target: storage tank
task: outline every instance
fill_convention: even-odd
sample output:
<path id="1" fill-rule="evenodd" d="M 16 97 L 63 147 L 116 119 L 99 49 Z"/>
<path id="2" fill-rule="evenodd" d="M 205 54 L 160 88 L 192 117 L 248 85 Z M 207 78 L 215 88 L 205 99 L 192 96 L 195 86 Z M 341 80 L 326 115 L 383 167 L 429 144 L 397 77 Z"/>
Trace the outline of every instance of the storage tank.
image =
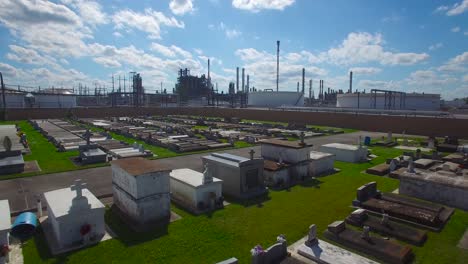
<path id="1" fill-rule="evenodd" d="M 304 106 L 304 96 L 302 92 L 278 91 L 280 92 L 270 91 L 259 91 L 255 92 L 248 92 L 248 106 L 266 107 L 275 108 L 273 107 L 292 106 Z"/>
<path id="2" fill-rule="evenodd" d="M 441 101 L 440 94 L 410 93 L 406 93 L 404 101 L 398 93 L 392 97 L 395 100 L 392 109 L 422 110 L 430 110 L 432 111 L 440 109 Z M 341 108 L 379 109 L 385 109 L 385 93 L 377 93 L 375 101 L 373 93 L 349 93 L 347 94 L 337 94 L 337 100 L 336 107 Z M 376 102 L 376 107 L 374 107 L 374 102 Z"/>

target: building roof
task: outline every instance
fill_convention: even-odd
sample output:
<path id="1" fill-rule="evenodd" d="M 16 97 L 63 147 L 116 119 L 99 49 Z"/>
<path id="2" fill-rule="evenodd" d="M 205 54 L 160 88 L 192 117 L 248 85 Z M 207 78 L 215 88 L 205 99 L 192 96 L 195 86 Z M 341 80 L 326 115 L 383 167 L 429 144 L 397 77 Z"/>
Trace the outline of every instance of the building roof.
<path id="1" fill-rule="evenodd" d="M 333 148 L 337 149 L 350 150 L 358 150 L 360 146 L 347 144 L 337 143 L 331 143 L 329 144 L 322 145 L 322 147 Z M 364 148 L 366 147 L 362 146 L 360 147 Z"/>
<path id="2" fill-rule="evenodd" d="M 0 200 L 0 231 L 3 230 L 9 230 L 11 227 L 11 214 L 9 205 L 8 200 Z"/>
<path id="3" fill-rule="evenodd" d="M 53 213 L 56 218 L 67 215 L 72 205 L 72 201 L 76 196 L 76 191 L 71 190 L 69 186 L 68 188 L 65 188 L 47 192 L 44 195 L 49 210 Z M 91 206 L 91 209 L 105 208 L 101 201 L 96 198 L 88 189 L 82 189 L 82 196 L 86 197 L 88 202 Z"/>
<path id="4" fill-rule="evenodd" d="M 276 139 L 263 139 L 265 140 L 260 140 L 260 141 L 261 144 L 265 144 L 283 147 L 299 149 L 309 147 L 312 145 L 306 144 L 301 144 L 301 142 L 299 141 L 291 141 Z"/>
<path id="5" fill-rule="evenodd" d="M 458 176 L 448 172 L 440 171 L 436 172 L 428 171 L 418 171 L 415 173 L 410 173 L 406 171 L 399 175 L 400 180 L 407 180 L 409 179 L 421 181 L 430 182 L 447 186 L 454 188 L 463 189 L 468 190 L 468 176 Z"/>
<path id="6" fill-rule="evenodd" d="M 325 158 L 332 156 L 335 156 L 335 154 L 328 153 L 316 151 L 311 151 L 310 154 L 310 159 L 313 160 L 317 160 Z"/>
<path id="7" fill-rule="evenodd" d="M 202 184 L 204 174 L 197 171 L 190 169 L 184 168 L 182 169 L 178 169 L 172 170 L 171 174 L 170 172 L 170 177 L 184 183 L 196 188 L 196 187 L 203 186 L 203 182 Z M 223 182 L 220 179 L 213 177 L 213 182 Z"/>
<path id="8" fill-rule="evenodd" d="M 240 165 L 246 162 L 250 162 L 251 160 L 247 158 L 230 154 L 226 153 L 211 153 L 211 155 L 202 157 L 205 159 L 218 162 L 235 167 L 240 167 Z M 253 159 L 257 161 L 261 159 Z"/>
<path id="9" fill-rule="evenodd" d="M 120 167 L 123 170 L 127 172 L 127 173 L 136 177 L 137 176 L 149 173 L 154 172 L 170 171 L 171 169 L 166 166 L 155 160 L 151 161 L 140 157 L 135 157 L 133 158 L 128 158 L 116 160 L 111 162 L 112 165 Z"/>

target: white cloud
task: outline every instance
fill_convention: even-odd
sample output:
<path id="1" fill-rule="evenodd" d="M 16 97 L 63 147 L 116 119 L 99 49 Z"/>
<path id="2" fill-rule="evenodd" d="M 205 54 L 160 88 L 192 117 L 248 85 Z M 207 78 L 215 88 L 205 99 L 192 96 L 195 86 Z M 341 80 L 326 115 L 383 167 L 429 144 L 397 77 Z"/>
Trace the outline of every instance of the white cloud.
<path id="1" fill-rule="evenodd" d="M 451 59 L 443 65 L 438 68 L 439 71 L 452 72 L 462 72 L 467 70 L 468 60 L 468 52 L 461 53 L 463 54 L 458 55 Z"/>
<path id="2" fill-rule="evenodd" d="M 181 48 L 174 45 L 169 46 L 165 46 L 158 43 L 152 43 L 150 49 L 157 52 L 162 55 L 166 57 L 171 57 L 171 58 L 175 57 L 179 55 L 183 57 L 184 58 L 192 58 L 192 57 L 191 53 Z"/>
<path id="3" fill-rule="evenodd" d="M 4 79 L 6 77 L 15 77 L 17 73 L 17 69 L 14 67 L 8 64 L 2 63 L 0 61 L 0 71 L 3 75 Z M 5 79 L 4 80 L 5 82 Z"/>
<path id="4" fill-rule="evenodd" d="M 446 14 L 449 16 L 459 15 L 463 13 L 468 10 L 468 0 L 463 0 L 462 2 L 454 4 L 451 9 L 448 10 Z"/>
<path id="5" fill-rule="evenodd" d="M 232 2 L 232 6 L 238 9 L 246 10 L 254 13 L 259 12 L 262 10 L 283 10 L 287 7 L 293 4 L 294 4 L 295 0 L 233 0 Z"/>
<path id="6" fill-rule="evenodd" d="M 379 73 L 383 70 L 382 69 L 373 67 L 353 67 L 355 68 L 351 68 L 347 71 L 351 71 L 355 74 L 366 75 L 371 75 Z"/>
<path id="7" fill-rule="evenodd" d="M 430 46 L 429 47 L 428 49 L 432 51 L 435 50 L 436 50 L 443 47 L 443 43 L 439 43 L 441 42 L 434 44 Z"/>
<path id="8" fill-rule="evenodd" d="M 463 13 L 468 10 L 468 0 L 463 0 L 459 3 L 456 3 L 451 6 L 445 6 L 447 5 L 439 6 L 434 12 L 438 13 L 439 12 L 445 12 L 447 16 L 452 16 L 459 15 Z"/>
<path id="9" fill-rule="evenodd" d="M 94 1 L 82 0 L 62 0 L 62 2 L 69 5 L 79 12 L 80 16 L 84 22 L 94 26 L 96 25 L 108 23 L 108 18 L 107 14 L 103 12 L 100 4 Z"/>
<path id="10" fill-rule="evenodd" d="M 377 62 L 383 65 L 412 65 L 427 60 L 430 56 L 425 53 L 404 53 L 385 51 L 383 46 L 384 42 L 381 34 L 378 33 L 373 35 L 366 32 L 354 32 L 349 34 L 339 47 L 329 49 L 327 52 L 319 54 L 318 60 L 325 60 L 330 63 L 342 65 L 363 63 L 370 62 Z"/>
<path id="11" fill-rule="evenodd" d="M 239 31 L 234 29 L 226 29 L 225 33 L 227 38 L 230 39 L 236 38 L 240 36 L 243 33 Z"/>
<path id="12" fill-rule="evenodd" d="M 107 57 L 97 57 L 93 58 L 93 61 L 106 67 L 113 68 L 117 67 L 121 67 L 121 64 L 117 61 Z"/>
<path id="13" fill-rule="evenodd" d="M 114 33 L 113 31 L 113 36 L 118 37 L 116 38 L 120 38 L 123 37 L 121 33 L 117 31 L 115 31 Z"/>
<path id="14" fill-rule="evenodd" d="M 456 26 L 458 27 L 454 27 L 450 30 L 455 33 L 460 31 L 460 27 Z"/>
<path id="15" fill-rule="evenodd" d="M 56 60 L 53 58 L 49 56 L 45 56 L 41 55 L 35 50 L 15 45 L 9 45 L 9 47 L 12 53 L 8 53 L 6 54 L 6 58 L 10 60 L 22 63 L 36 65 L 45 65 L 56 66 Z"/>
<path id="16" fill-rule="evenodd" d="M 177 15 L 184 15 L 184 14 L 189 12 L 193 12 L 194 9 L 192 0 L 171 0 L 169 4 L 169 6 L 172 12 L 173 13 Z"/>
<path id="17" fill-rule="evenodd" d="M 164 26 L 180 28 L 184 28 L 185 24 L 173 17 L 167 17 L 162 13 L 148 8 L 142 13 L 136 12 L 128 9 L 119 11 L 113 15 L 113 20 L 115 24 L 117 29 L 129 29 L 134 28 L 149 34 L 149 38 L 154 39 L 161 39 L 161 26 Z"/>
<path id="18" fill-rule="evenodd" d="M 394 23 L 398 22 L 402 20 L 402 17 L 394 13 L 392 15 L 385 17 L 384 17 L 380 20 L 385 23 Z"/>

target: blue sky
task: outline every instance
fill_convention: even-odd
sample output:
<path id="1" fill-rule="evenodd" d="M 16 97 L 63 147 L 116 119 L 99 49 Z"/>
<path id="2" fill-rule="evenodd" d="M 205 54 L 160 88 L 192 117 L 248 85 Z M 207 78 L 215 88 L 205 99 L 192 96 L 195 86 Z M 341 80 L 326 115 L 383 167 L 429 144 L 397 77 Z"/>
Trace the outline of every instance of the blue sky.
<path id="1" fill-rule="evenodd" d="M 320 79 L 325 80 L 325 87 L 347 90 L 349 70 L 354 72 L 354 88 L 368 91 L 373 88 L 432 93 L 441 93 L 444 99 L 468 96 L 468 0 L 442 1 L 376 1 L 262 0 L 214 0 L 102 1 L 62 0 L 54 1 L 2 0 L 0 4 L 0 34 L 5 37 L 0 38 L 0 68 L 6 83 L 33 86 L 77 87 L 79 83 L 83 85 L 112 88 L 111 77 L 128 77 L 128 72 L 135 71 L 142 73 L 144 87 L 150 92 L 160 88 L 160 83 L 170 91 L 174 85 L 178 68 L 189 68 L 193 75 L 207 73 L 206 58 L 211 58 L 212 82 L 218 84 L 219 90 L 227 90 L 229 81 L 235 81 L 235 67 L 244 67 L 250 76 L 251 85 L 259 89 L 275 88 L 276 40 L 281 40 L 280 90 L 295 90 L 297 81 L 301 81 L 301 69 L 305 67 L 307 80 L 312 79 L 316 90 Z"/>

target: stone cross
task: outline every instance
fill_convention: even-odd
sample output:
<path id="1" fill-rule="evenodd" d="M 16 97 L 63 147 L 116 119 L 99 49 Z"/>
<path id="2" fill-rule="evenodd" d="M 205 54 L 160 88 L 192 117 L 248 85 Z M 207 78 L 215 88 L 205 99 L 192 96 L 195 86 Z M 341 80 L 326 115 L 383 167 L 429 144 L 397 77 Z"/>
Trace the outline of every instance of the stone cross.
<path id="1" fill-rule="evenodd" d="M 387 224 L 388 226 L 389 219 L 389 215 L 387 213 L 383 213 L 381 221 L 381 224 L 386 226 Z"/>
<path id="2" fill-rule="evenodd" d="M 83 197 L 82 194 L 82 190 L 86 188 L 86 183 L 82 183 L 81 180 L 82 179 L 77 179 L 76 181 L 75 179 L 75 184 L 70 187 L 72 191 L 76 191 L 76 198 L 80 198 Z"/>
<path id="3" fill-rule="evenodd" d="M 407 172 L 411 173 L 415 173 L 414 166 L 414 162 L 412 157 L 411 156 L 408 162 L 408 165 Z"/>
<path id="4" fill-rule="evenodd" d="M 249 153 L 250 155 L 250 159 L 253 160 L 254 158 L 254 156 L 255 152 L 252 148 Z"/>
<path id="5" fill-rule="evenodd" d="M 396 170 L 397 168 L 397 164 L 395 159 L 392 159 L 389 166 L 390 172 L 392 172 Z"/>
<path id="6" fill-rule="evenodd" d="M 311 245 L 313 245 L 317 243 L 318 242 L 317 237 L 317 229 L 315 224 L 312 224 L 309 228 L 308 238 L 306 242 L 306 244 Z"/>
<path id="7" fill-rule="evenodd" d="M 88 128 L 84 134 L 84 136 L 86 140 L 86 143 L 89 147 L 90 143 L 90 140 L 91 134 L 89 129 Z"/>
<path id="8" fill-rule="evenodd" d="M 361 235 L 361 238 L 365 240 L 369 240 L 370 236 L 369 237 L 370 227 L 368 226 L 364 226 L 363 229 L 363 231 Z"/>

